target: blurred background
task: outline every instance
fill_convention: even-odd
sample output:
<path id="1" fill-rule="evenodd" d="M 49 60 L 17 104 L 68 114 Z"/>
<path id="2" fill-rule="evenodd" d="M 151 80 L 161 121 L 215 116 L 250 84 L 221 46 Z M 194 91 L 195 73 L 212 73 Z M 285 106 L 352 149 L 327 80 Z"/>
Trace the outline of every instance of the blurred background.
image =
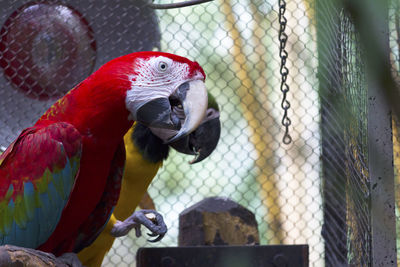
<path id="1" fill-rule="evenodd" d="M 371 145 L 369 124 L 371 109 L 368 103 L 369 92 L 368 57 L 363 56 L 369 51 L 359 27 L 357 14 L 369 14 L 360 5 L 346 6 L 346 1 L 308 0 L 218 0 L 194 6 L 167 10 L 155 10 L 149 7 L 146 0 L 36 1 L 0 1 L 0 146 L 4 148 L 26 127 L 33 123 L 59 97 L 107 61 L 120 55 L 142 50 L 158 50 L 178 54 L 199 62 L 207 75 L 206 85 L 218 102 L 221 113 L 222 132 L 218 147 L 208 159 L 194 165 L 187 164 L 192 158 L 173 152 L 152 183 L 148 192 L 169 228 L 168 233 L 161 242 L 154 244 L 147 243 L 145 237 L 137 238 L 133 234 L 117 240 L 103 263 L 104 266 L 134 266 L 136 250 L 142 246 L 177 246 L 178 215 L 186 208 L 209 196 L 226 196 L 254 212 L 259 225 L 261 244 L 308 244 L 310 266 L 371 266 L 373 261 L 374 236 L 372 232 L 374 218 L 380 218 L 373 211 L 374 196 L 369 157 Z M 398 76 L 400 40 L 399 1 L 392 1 L 381 7 L 385 12 L 384 22 L 375 25 L 382 34 L 379 40 L 393 76 Z M 387 143 L 394 152 L 394 166 L 389 171 L 389 186 L 396 181 L 395 192 L 399 191 L 397 168 L 400 164 L 397 122 L 393 121 L 393 147 L 391 136 L 391 116 L 386 114 L 387 125 L 382 126 L 390 136 Z M 289 90 L 285 95 L 288 102 L 283 102 L 282 79 L 286 79 Z M 287 128 L 292 141 L 285 145 L 285 123 L 292 122 Z M 399 203 L 399 196 L 394 200 L 394 191 L 387 196 L 393 196 L 390 211 Z M 285 47 L 281 46 L 284 33 L 288 36 Z M 389 230 L 400 220 L 397 214 Z M 289 72 L 281 69 L 282 58 Z M 389 96 L 389 90 L 380 93 Z M 156 3 L 171 3 L 165 0 Z"/>

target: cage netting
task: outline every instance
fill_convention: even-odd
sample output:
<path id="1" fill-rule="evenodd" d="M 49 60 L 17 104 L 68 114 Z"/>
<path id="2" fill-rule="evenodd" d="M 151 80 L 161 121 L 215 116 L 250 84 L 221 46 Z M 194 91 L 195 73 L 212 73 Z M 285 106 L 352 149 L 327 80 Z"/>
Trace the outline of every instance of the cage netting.
<path id="1" fill-rule="evenodd" d="M 319 71 L 321 110 L 322 174 L 323 184 L 322 191 L 324 202 L 324 218 L 323 235 L 325 243 L 326 266 L 343 266 L 348 263 L 353 266 L 369 266 L 370 262 L 368 257 L 370 241 L 370 227 L 369 190 L 367 127 L 367 85 L 365 79 L 365 72 L 360 41 L 349 16 L 341 6 L 335 5 L 335 1 L 319 1 L 317 8 L 318 16 L 319 60 Z"/>

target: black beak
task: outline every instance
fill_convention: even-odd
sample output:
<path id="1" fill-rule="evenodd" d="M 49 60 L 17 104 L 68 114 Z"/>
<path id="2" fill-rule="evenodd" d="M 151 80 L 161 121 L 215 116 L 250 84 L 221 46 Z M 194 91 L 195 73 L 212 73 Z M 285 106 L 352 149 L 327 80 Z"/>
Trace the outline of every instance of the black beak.
<path id="1" fill-rule="evenodd" d="M 220 137 L 221 127 L 219 116 L 219 112 L 214 109 L 210 108 L 207 111 L 207 116 L 203 121 L 198 128 L 189 135 L 174 142 L 170 144 L 173 148 L 179 152 L 192 155 L 196 155 L 194 159 L 189 163 L 191 164 L 199 162 L 206 158 L 213 152 L 217 145 Z"/>
<path id="2" fill-rule="evenodd" d="M 183 137 L 188 135 L 196 129 L 200 124 L 205 116 L 208 101 L 207 92 L 204 82 L 200 80 L 193 80 L 182 84 L 167 98 L 160 98 L 154 99 L 144 104 L 137 110 L 135 120 L 149 127 L 167 129 L 179 130 L 177 134 L 170 139 L 168 143 L 173 142 Z M 178 114 L 174 113 L 174 109 L 172 107 L 175 105 L 182 105 L 185 119 L 182 126 Z"/>

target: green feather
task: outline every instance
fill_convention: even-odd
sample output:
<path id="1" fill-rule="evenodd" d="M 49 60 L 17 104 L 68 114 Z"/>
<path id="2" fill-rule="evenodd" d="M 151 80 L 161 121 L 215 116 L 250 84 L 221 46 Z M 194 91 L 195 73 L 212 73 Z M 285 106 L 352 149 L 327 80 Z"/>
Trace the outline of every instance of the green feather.
<path id="1" fill-rule="evenodd" d="M 17 195 L 15 198 L 14 205 L 15 203 L 14 214 L 14 218 L 16 223 L 20 228 L 24 228 L 26 227 L 27 219 L 27 211 L 26 209 L 24 200 L 22 196 L 21 195 Z"/>
<path id="2" fill-rule="evenodd" d="M 212 108 L 218 111 L 219 111 L 219 107 L 217 102 L 214 96 L 209 92 L 208 93 L 208 108 Z"/>

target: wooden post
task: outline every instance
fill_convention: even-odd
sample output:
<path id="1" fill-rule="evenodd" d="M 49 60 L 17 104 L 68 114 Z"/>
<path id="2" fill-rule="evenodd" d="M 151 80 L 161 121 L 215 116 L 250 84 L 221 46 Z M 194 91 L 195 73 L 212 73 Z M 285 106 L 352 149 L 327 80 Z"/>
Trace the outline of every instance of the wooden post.
<path id="1" fill-rule="evenodd" d="M 178 241 L 179 247 L 149 248 L 140 248 L 137 253 L 137 267 L 158 267 L 163 266 L 174 267 L 185 266 L 208 267 L 230 267 L 235 266 L 258 267 L 282 267 L 293 266 L 304 267 L 308 266 L 308 245 L 270 245 L 260 246 L 259 235 L 255 215 L 249 210 L 228 198 L 220 197 L 209 197 L 184 210 L 180 215 L 179 222 L 179 237 Z"/>
<path id="2" fill-rule="evenodd" d="M 217 245 L 255 245 L 260 243 L 259 238 L 258 226 L 254 214 L 246 208 L 227 198 L 217 197 L 211 197 L 205 199 L 183 211 L 180 215 L 179 222 L 179 233 L 178 246 Z"/>

